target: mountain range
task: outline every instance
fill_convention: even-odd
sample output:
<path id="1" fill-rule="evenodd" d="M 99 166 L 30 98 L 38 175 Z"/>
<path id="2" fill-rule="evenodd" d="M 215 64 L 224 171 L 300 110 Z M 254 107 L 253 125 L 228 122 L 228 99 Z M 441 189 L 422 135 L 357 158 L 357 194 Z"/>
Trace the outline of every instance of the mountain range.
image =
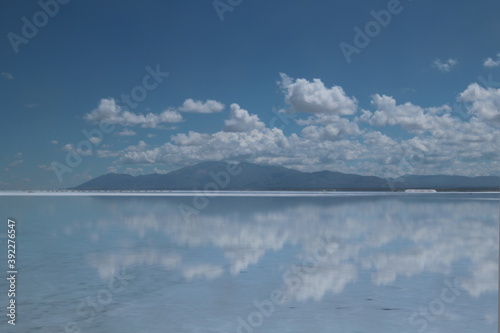
<path id="1" fill-rule="evenodd" d="M 394 190 L 417 189 L 455 190 L 500 190 L 500 176 L 485 176 L 475 177 L 440 175 L 409 175 L 396 178 L 382 178 L 374 176 L 365 176 L 331 171 L 303 172 L 278 166 L 267 166 L 248 163 L 231 164 L 223 162 L 203 162 L 192 166 L 189 166 L 163 174 L 153 174 L 134 176 L 126 174 L 116 174 L 112 173 L 100 176 L 75 187 L 71 190 L 86 190 L 90 191 L 99 190 L 109 191 L 118 190 L 130 191 L 137 190 L 279 190 Z"/>

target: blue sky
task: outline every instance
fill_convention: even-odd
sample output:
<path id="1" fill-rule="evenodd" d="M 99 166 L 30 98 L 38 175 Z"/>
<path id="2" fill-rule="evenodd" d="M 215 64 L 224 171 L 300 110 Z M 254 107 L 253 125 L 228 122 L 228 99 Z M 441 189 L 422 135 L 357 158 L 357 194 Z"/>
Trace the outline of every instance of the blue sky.
<path id="1" fill-rule="evenodd" d="M 52 189 L 73 186 L 94 177 L 111 172 L 138 174 L 167 171 L 206 160 L 242 161 L 283 166 L 305 171 L 327 170 L 393 177 L 410 174 L 500 175 L 500 39 L 500 2 L 491 0 L 477 1 L 347 1 L 284 1 L 221 0 L 217 1 L 111 1 L 44 0 L 4 3 L 0 12 L 0 100 L 1 106 L 0 189 Z M 89 140 L 82 131 L 93 134 Z"/>

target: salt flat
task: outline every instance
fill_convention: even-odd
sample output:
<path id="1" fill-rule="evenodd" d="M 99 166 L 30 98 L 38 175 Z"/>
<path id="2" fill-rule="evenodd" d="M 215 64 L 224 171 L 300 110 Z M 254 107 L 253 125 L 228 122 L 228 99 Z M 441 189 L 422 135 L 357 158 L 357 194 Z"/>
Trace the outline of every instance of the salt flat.
<path id="1" fill-rule="evenodd" d="M 272 332 L 382 332 L 393 333 L 425 331 L 430 332 L 497 332 L 499 193 L 286 192 L 220 192 L 224 197 L 198 197 L 196 192 L 135 193 L 35 192 L 12 191 L 0 199 L 0 211 L 17 222 L 16 239 L 19 250 L 18 298 L 19 322 L 11 332 L 64 332 L 66 327 L 78 328 L 83 332 Z"/>

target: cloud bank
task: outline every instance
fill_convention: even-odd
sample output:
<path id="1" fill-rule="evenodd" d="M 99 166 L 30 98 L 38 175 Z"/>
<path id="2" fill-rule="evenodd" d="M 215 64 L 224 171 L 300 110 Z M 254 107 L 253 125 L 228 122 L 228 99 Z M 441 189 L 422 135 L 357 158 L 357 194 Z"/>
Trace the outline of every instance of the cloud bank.
<path id="1" fill-rule="evenodd" d="M 430 107 L 423 107 L 410 102 L 401 102 L 390 96 L 378 93 L 371 96 L 370 107 L 366 109 L 360 107 L 356 98 L 348 95 L 341 86 L 327 86 L 319 79 L 294 79 L 283 73 L 278 85 L 282 92 L 286 107 L 281 111 L 285 114 L 292 114 L 294 121 L 277 129 L 275 121 L 266 123 L 256 114 L 235 103 L 231 104 L 219 131 L 208 133 L 193 131 L 179 131 L 161 143 L 147 143 L 147 139 L 138 137 L 138 143 L 100 156 L 105 157 L 116 156 L 115 163 L 128 164 L 183 166 L 207 160 L 226 161 L 244 161 L 262 164 L 279 165 L 305 171 L 329 170 L 387 177 L 396 177 L 408 174 L 458 174 L 471 176 L 484 175 L 497 175 L 500 168 L 500 89 L 488 88 L 474 82 L 458 95 L 452 107 L 448 104 Z M 178 111 L 170 109 L 159 114 L 135 114 L 124 110 L 112 99 L 103 99 L 98 108 L 85 116 L 88 121 L 104 121 L 125 126 L 136 126 L 155 128 L 164 123 L 174 123 L 184 120 Z M 179 110 L 183 112 L 214 113 L 223 109 L 223 104 L 212 100 L 204 102 L 187 99 Z M 129 130 L 120 132 L 121 135 L 132 134 Z M 457 105 L 461 107 L 461 112 L 457 112 Z"/>

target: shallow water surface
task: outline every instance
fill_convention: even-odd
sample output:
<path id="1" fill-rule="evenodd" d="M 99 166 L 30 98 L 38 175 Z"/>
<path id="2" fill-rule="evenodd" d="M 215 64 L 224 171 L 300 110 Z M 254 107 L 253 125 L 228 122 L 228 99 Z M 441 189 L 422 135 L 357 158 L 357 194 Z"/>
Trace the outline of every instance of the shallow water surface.
<path id="1" fill-rule="evenodd" d="M 499 194 L 439 193 L 408 194 L 338 193 L 331 196 L 309 197 L 88 197 L 0 197 L 0 208 L 5 220 L 0 230 L 0 240 L 5 246 L 8 216 L 17 221 L 17 325 L 7 325 L 5 313 L 0 326 L 2 332 L 355 332 L 497 332 L 498 286 Z M 7 273 L 7 252 L 5 248 L 0 254 L 2 277 Z M 0 298 L 2 310 L 8 305 L 6 287 L 3 283 Z"/>

